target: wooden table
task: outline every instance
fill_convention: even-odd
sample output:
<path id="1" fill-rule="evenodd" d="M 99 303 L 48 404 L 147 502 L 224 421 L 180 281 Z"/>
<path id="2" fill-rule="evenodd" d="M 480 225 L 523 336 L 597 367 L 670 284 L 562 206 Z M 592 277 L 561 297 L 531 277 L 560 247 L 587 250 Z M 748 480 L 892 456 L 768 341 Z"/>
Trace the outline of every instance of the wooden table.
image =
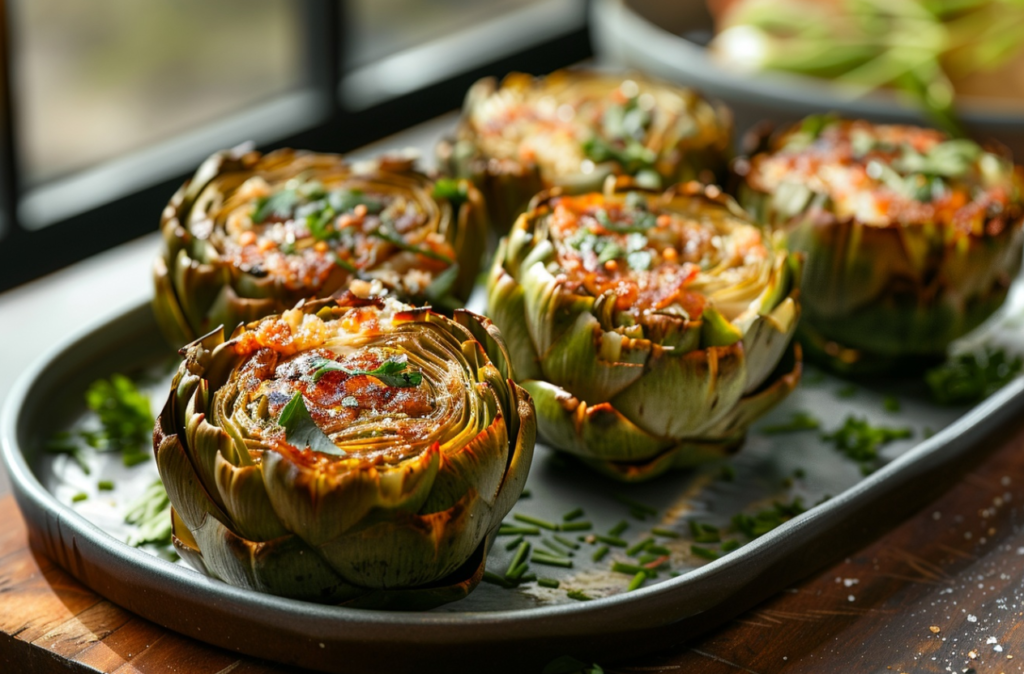
<path id="1" fill-rule="evenodd" d="M 946 494 L 876 542 L 830 568 L 771 599 L 704 638 L 677 651 L 624 663 L 604 663 L 606 673 L 685 674 L 880 672 L 946 672 L 992 674 L 1024 671 L 1024 448 L 1024 428 Z M 244 657 L 182 637 L 135 616 L 93 594 L 27 545 L 26 531 L 12 497 L 0 498 L 0 672 L 5 674 L 75 672 L 224 674 L 283 673 L 297 670 Z"/>

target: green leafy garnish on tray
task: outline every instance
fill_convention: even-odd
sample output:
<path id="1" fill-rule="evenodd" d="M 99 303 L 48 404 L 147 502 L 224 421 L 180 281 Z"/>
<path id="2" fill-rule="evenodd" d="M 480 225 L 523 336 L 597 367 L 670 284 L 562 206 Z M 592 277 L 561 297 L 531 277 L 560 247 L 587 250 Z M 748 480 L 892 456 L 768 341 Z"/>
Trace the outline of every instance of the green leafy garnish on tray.
<path id="1" fill-rule="evenodd" d="M 791 414 L 791 419 L 787 422 L 766 426 L 761 429 L 761 433 L 769 435 L 795 432 L 811 430 L 817 430 L 820 426 L 820 422 L 807 412 L 802 411 L 798 411 Z"/>
<path id="2" fill-rule="evenodd" d="M 765 534 L 806 511 L 801 498 L 797 497 L 788 503 L 776 501 L 771 507 L 760 510 L 753 514 L 739 513 L 732 518 L 732 527 L 738 531 L 753 539 Z M 732 550 L 735 544 L 729 545 Z"/>
<path id="3" fill-rule="evenodd" d="M 131 466 L 147 461 L 151 456 L 150 449 L 154 423 L 148 396 L 139 390 L 132 380 L 122 374 L 113 374 L 109 380 L 101 379 L 91 383 L 85 394 L 86 404 L 99 420 L 101 428 L 97 430 L 64 431 L 56 432 L 45 448 L 48 453 L 68 454 L 88 476 L 91 471 L 85 459 L 84 444 L 100 452 L 120 452 L 125 466 Z"/>
<path id="4" fill-rule="evenodd" d="M 129 505 L 125 518 L 125 522 L 138 527 L 137 531 L 130 536 L 128 540 L 129 544 L 137 547 L 146 544 L 151 544 L 167 546 L 171 546 L 172 525 L 170 500 L 161 481 L 157 480 L 151 484 L 141 496 Z"/>
<path id="5" fill-rule="evenodd" d="M 993 349 L 985 349 L 979 352 L 962 353 L 951 357 L 943 364 L 928 371 L 924 377 L 935 402 L 946 405 L 966 404 L 980 401 L 992 394 L 1020 375 L 1024 362 L 1020 356 L 1010 357 L 1005 351 Z"/>
<path id="6" fill-rule="evenodd" d="M 878 458 L 878 451 L 880 447 L 895 440 L 913 438 L 913 431 L 909 428 L 894 428 L 871 425 L 866 418 L 848 416 L 843 425 L 831 433 L 822 435 L 822 439 L 832 443 L 850 459 L 860 464 L 865 475 L 873 470 Z"/>

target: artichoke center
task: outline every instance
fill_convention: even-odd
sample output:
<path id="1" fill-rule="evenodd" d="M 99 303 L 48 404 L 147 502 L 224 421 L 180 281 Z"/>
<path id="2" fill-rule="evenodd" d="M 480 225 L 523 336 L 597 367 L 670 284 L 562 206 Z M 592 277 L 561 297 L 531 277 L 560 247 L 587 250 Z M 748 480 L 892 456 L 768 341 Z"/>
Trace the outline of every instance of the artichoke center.
<path id="1" fill-rule="evenodd" d="M 616 296 L 616 311 L 629 313 L 639 322 L 652 313 L 669 313 L 691 320 L 700 317 L 716 289 L 735 285 L 744 279 L 757 277 L 770 256 L 758 228 L 741 222 L 727 211 L 716 206 L 701 212 L 674 211 L 649 203 L 645 194 L 633 192 L 624 196 L 595 194 L 555 198 L 546 224 L 557 253 L 556 260 L 567 291 L 597 297 L 610 293 Z M 726 318 L 732 319 L 743 307 L 726 307 Z"/>

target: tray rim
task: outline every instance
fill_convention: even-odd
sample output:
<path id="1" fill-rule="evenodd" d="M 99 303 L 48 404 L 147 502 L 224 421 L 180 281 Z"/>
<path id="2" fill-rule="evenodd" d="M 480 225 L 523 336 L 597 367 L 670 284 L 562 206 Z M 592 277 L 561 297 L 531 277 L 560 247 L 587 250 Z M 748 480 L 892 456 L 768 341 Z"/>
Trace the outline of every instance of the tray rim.
<path id="1" fill-rule="evenodd" d="M 110 564 L 149 584 L 141 590 L 179 590 L 195 608 L 255 612 L 267 629 L 298 631 L 312 642 L 330 640 L 332 645 L 374 648 L 389 644 L 479 645 L 561 639 L 569 652 L 572 640 L 663 627 L 719 607 L 732 595 L 722 596 L 724 586 L 745 586 L 781 561 L 791 548 L 811 544 L 832 527 L 842 526 L 849 516 L 913 480 L 915 475 L 973 451 L 978 457 L 992 450 L 976 448 L 989 431 L 1019 420 L 1024 412 L 1024 377 L 1018 378 L 940 431 L 840 494 L 728 555 L 656 585 L 606 598 L 525 609 L 479 612 L 394 612 L 319 605 L 243 590 L 150 555 L 110 536 L 47 491 L 36 477 L 19 440 L 34 393 L 53 386 L 48 376 L 66 361 L 85 362 L 79 352 L 101 354 L 109 333 L 122 332 L 122 339 L 142 330 L 152 318 L 148 300 L 77 330 L 34 362 L 16 381 L 0 413 L 0 456 L 8 468 L 16 499 L 31 531 L 51 544 L 67 548 L 67 537 L 71 537 L 73 564 L 65 558 L 54 560 L 88 585 L 81 563 Z M 131 600 L 131 610 L 164 626 L 204 641 L 267 658 L 261 644 L 226 643 L 217 635 L 195 630 L 195 625 L 160 614 L 160 610 L 139 610 Z"/>

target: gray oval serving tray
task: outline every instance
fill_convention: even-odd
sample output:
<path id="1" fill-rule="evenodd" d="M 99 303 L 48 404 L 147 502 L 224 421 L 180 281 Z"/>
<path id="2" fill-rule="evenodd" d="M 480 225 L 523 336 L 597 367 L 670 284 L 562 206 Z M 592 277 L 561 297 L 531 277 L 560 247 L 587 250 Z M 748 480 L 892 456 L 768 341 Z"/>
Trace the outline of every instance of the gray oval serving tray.
<path id="1" fill-rule="evenodd" d="M 0 447 L 34 546 L 100 594 L 147 619 L 191 637 L 238 652 L 322 671 L 367 672 L 534 672 L 561 655 L 603 663 L 677 645 L 708 630 L 874 538 L 941 493 L 1024 418 L 1024 379 L 1018 379 L 972 410 L 935 408 L 924 400 L 919 382 L 895 381 L 862 384 L 853 398 L 835 395 L 846 382 L 816 372 L 757 428 L 787 420 L 796 409 L 811 412 L 831 431 L 848 413 L 867 417 L 874 423 L 911 427 L 919 439 L 925 427 L 940 431 L 924 441 L 903 441 L 886 447 L 884 467 L 862 479 L 858 467 L 811 433 L 766 436 L 756 429 L 733 461 L 735 480 L 716 480 L 722 466 L 669 475 L 650 483 L 625 487 L 601 478 L 539 445 L 528 485 L 532 497 L 519 500 L 514 512 L 560 520 L 561 514 L 581 506 L 599 534 L 625 518 L 631 527 L 621 536 L 637 542 L 654 526 L 677 530 L 683 537 L 658 541 L 672 548 L 672 567 L 679 575 L 662 574 L 656 582 L 633 592 L 623 592 L 631 577 L 607 571 L 613 559 L 628 560 L 618 548 L 598 564 L 590 561 L 594 546 L 581 542 L 571 570 L 532 566 L 531 571 L 561 580 L 559 591 L 528 584 L 513 590 L 483 584 L 467 599 L 430 612 L 384 612 L 317 605 L 240 590 L 126 544 L 113 509 L 154 478 L 152 462 L 127 472 L 115 461 L 97 463 L 88 479 L 70 462 L 42 450 L 55 430 L 75 427 L 83 417 L 82 393 L 92 380 L 163 361 L 168 357 L 147 304 L 139 306 L 110 321 L 82 331 L 33 366 L 16 384 L 0 416 Z M 689 519 L 726 526 L 732 514 L 798 495 L 809 505 L 828 492 L 834 497 L 716 561 L 706 562 L 690 554 Z M 488 558 L 488 568 L 501 573 L 511 555 L 500 537 Z M 642 521 L 631 517 L 623 498 L 650 504 L 659 514 Z M 117 489 L 102 498 L 90 485 L 116 472 Z M 884 411 L 883 398 L 898 394 L 903 405 L 899 415 Z M 596 597 L 593 601 L 572 601 L 565 588 L 579 588 Z M 84 504 L 71 504 L 70 494 L 89 488 L 93 497 Z"/>

